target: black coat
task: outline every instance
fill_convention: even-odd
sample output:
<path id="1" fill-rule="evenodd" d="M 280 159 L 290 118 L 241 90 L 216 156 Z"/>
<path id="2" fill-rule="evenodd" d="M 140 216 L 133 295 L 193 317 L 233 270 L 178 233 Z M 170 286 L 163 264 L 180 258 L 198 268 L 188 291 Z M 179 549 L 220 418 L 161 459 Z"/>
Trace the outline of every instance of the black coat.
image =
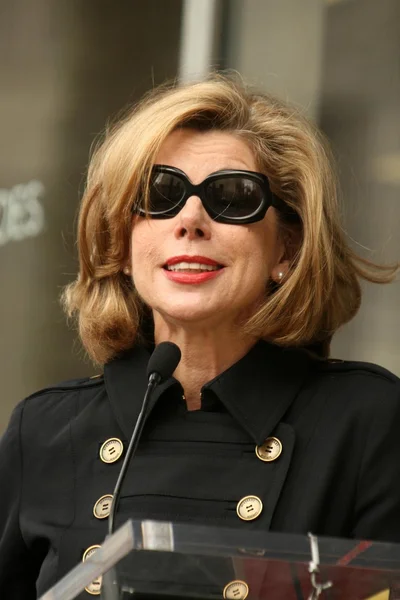
<path id="1" fill-rule="evenodd" d="M 261 341 L 240 361 L 202 388 L 202 410 L 187 412 L 180 385 L 174 378 L 158 387 L 137 454 L 130 467 L 122 493 L 116 526 L 129 518 L 149 518 L 258 529 L 400 542 L 400 381 L 396 376 L 377 366 L 363 363 L 315 360 L 302 350 L 284 350 Z M 105 366 L 104 376 L 61 384 L 34 394 L 18 405 L 0 445 L 0 599 L 31 600 L 44 592 L 82 559 L 85 549 L 104 540 L 107 524 L 107 497 L 95 507 L 97 500 L 112 493 L 121 464 L 121 443 L 126 450 L 146 389 L 147 350 L 138 347 Z M 253 500 L 240 502 L 249 495 Z"/>

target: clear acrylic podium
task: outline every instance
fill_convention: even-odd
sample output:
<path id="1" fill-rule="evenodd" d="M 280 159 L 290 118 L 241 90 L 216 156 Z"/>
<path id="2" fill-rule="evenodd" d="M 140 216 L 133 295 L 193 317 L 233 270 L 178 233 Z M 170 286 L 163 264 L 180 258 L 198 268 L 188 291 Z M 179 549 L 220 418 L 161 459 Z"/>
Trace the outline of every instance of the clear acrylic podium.
<path id="1" fill-rule="evenodd" d="M 310 600 L 318 598 L 329 600 L 400 600 L 400 545 L 309 536 L 269 533 L 239 529 L 229 529 L 151 521 L 128 521 L 86 560 L 79 565 L 43 596 L 39 600 L 69 600 L 96 595 L 103 600 L 175 600 L 181 599 L 214 600 L 225 598 L 229 600 Z"/>

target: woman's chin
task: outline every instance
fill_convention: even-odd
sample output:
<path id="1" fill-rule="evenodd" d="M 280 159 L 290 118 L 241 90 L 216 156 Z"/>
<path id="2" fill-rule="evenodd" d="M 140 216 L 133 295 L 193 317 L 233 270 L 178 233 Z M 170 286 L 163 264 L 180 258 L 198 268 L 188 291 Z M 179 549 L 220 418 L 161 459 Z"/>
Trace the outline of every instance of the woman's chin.
<path id="1" fill-rule="evenodd" d="M 221 310 L 217 308 L 207 307 L 200 307 L 178 306 L 177 305 L 169 307 L 160 307 L 155 310 L 155 321 L 157 321 L 157 317 L 163 320 L 164 322 L 172 324 L 175 326 L 190 327 L 203 326 L 207 325 L 208 326 L 221 320 Z"/>

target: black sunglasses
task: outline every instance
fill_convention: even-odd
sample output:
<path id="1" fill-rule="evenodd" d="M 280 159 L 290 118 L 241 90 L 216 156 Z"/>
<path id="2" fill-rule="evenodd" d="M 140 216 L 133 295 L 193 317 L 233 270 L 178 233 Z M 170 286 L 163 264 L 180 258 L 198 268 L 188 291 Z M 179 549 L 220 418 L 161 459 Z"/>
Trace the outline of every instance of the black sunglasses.
<path id="1" fill-rule="evenodd" d="M 162 165 L 155 165 L 152 169 L 150 178 L 148 208 L 140 204 L 135 204 L 132 210 L 137 214 L 155 219 L 164 219 L 176 216 L 190 197 L 195 196 L 200 198 L 206 211 L 211 218 L 219 223 L 234 224 L 245 224 L 262 220 L 270 205 L 287 214 L 296 215 L 283 201 L 271 192 L 266 175 L 250 171 L 240 170 L 222 170 L 214 173 L 205 178 L 201 183 L 194 185 L 183 171 L 174 167 Z"/>

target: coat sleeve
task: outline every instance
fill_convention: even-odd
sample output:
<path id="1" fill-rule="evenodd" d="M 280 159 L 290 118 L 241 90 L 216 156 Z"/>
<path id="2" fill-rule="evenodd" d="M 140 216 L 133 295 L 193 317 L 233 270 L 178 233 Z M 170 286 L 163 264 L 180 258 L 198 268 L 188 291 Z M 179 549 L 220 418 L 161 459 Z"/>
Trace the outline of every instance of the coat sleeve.
<path id="1" fill-rule="evenodd" d="M 368 430 L 365 447 L 363 451 L 363 458 L 358 478 L 357 497 L 355 509 L 355 525 L 353 534 L 355 538 L 362 539 L 400 543 L 400 381 L 391 382 L 389 394 L 380 398 L 373 415 L 370 410 L 367 424 Z"/>
<path id="2" fill-rule="evenodd" d="M 36 563 L 34 554 L 29 552 L 24 542 L 19 524 L 19 515 L 21 496 L 22 470 L 22 461 L 20 437 L 21 422 L 23 409 L 23 402 L 15 408 L 7 429 L 0 441 L 0 583 L 0 598 L 16 600 L 36 600 L 36 580 L 39 567 Z"/>

